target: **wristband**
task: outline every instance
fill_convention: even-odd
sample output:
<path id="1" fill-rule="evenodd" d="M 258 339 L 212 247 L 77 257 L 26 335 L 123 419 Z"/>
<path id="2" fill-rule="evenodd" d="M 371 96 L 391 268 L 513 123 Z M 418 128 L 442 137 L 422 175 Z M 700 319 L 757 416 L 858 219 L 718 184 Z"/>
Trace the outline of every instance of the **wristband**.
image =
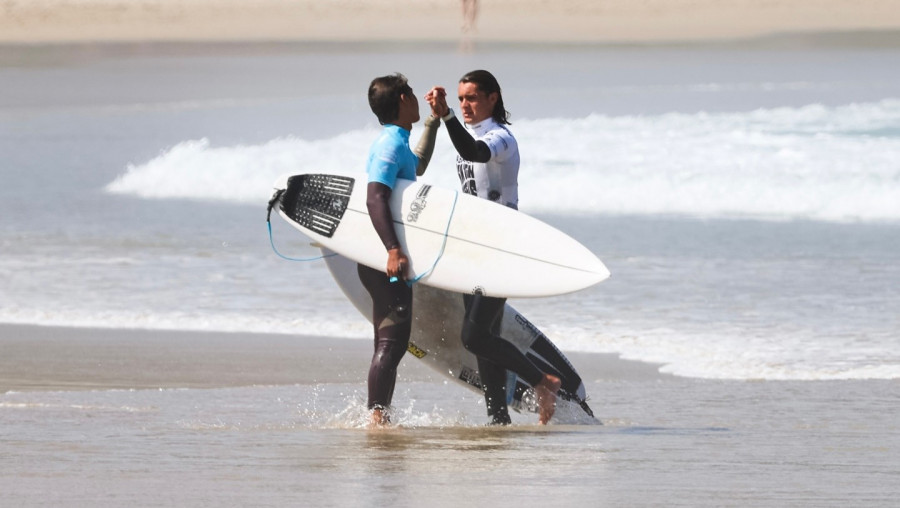
<path id="1" fill-rule="evenodd" d="M 453 109 L 452 108 L 448 108 L 448 113 L 442 117 L 445 123 L 455 117 L 455 114 Z"/>

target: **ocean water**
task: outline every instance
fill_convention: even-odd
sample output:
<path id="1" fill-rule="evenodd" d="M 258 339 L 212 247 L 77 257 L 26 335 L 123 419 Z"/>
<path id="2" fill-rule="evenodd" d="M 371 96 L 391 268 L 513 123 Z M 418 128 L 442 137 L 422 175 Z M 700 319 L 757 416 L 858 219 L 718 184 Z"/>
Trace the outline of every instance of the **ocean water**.
<path id="1" fill-rule="evenodd" d="M 465 71 L 487 67 L 499 77 L 522 154 L 520 209 L 560 228 L 590 247 L 612 269 L 612 279 L 574 295 L 512 302 L 565 351 L 620 353 L 624 358 L 659 363 L 662 371 L 684 377 L 729 380 L 814 380 L 897 379 L 900 375 L 900 54 L 892 47 L 853 45 L 568 46 L 486 45 L 465 53 L 450 45 L 171 45 L 7 47 L 0 49 L 0 174 L 0 323 L 251 332 L 368 338 L 368 326 L 336 289 L 322 262 L 288 262 L 273 254 L 265 223 L 265 208 L 275 177 L 288 172 L 359 172 L 378 127 L 367 107 L 364 90 L 373 76 L 399 71 L 407 75 L 417 95 L 438 84 L 451 88 Z M 451 144 L 442 132 L 426 181 L 456 187 Z M 275 217 L 273 240 L 279 251 L 294 258 L 317 255 L 305 239 Z"/>
<path id="2" fill-rule="evenodd" d="M 53 325 L 67 328 L 1 326 L 0 381 L 32 367 L 34 380 L 75 389 L 19 389 L 0 392 L 0 506 L 520 506 L 525 503 L 601 506 L 895 506 L 898 496 L 900 320 L 900 51 L 862 37 L 835 44 L 809 39 L 680 46 L 594 46 L 478 45 L 469 53 L 450 45 L 334 44 L 5 46 L 0 55 L 0 324 Z M 486 428 L 482 398 L 405 359 L 397 387 L 393 428 L 366 432 L 364 401 L 369 327 L 334 286 L 322 261 L 288 262 L 274 254 L 264 220 L 272 181 L 284 172 L 361 171 L 366 149 L 378 130 L 363 97 L 372 76 L 403 71 L 419 95 L 435 83 L 449 87 L 473 68 L 489 68 L 499 77 L 522 151 L 521 208 L 579 238 L 608 264 L 613 278 L 578 294 L 512 302 L 574 359 L 601 424 L 567 413 L 564 404 L 548 428 L 534 425 L 534 416 L 515 414 L 512 428 Z M 317 251 L 278 218 L 273 218 L 274 244 L 286 256 L 315 256 Z M 436 185 L 456 186 L 450 144 L 442 133 L 427 179 Z M 590 354 L 601 352 L 657 364 L 667 376 L 639 375 Z M 135 379 L 160 380 L 161 389 L 126 389 L 107 380 Z M 228 382 L 255 370 L 273 371 L 274 384 Z M 321 344 L 305 336 L 324 336 L 329 347 L 295 346 L 284 337 Z M 201 387 L 177 382 L 187 374 L 204 382 Z M 162 330 L 199 330 L 210 334 L 166 333 Z"/>

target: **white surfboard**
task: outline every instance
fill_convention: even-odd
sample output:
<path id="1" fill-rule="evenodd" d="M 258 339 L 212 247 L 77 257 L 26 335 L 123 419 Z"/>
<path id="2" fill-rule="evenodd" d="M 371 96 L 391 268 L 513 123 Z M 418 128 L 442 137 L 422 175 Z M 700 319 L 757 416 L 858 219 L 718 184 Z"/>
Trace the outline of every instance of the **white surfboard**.
<path id="1" fill-rule="evenodd" d="M 424 284 L 459 293 L 476 293 L 499 297 L 542 297 L 578 291 L 600 282 L 609 276 L 609 271 L 600 259 L 580 243 L 559 230 L 521 212 L 456 191 L 400 179 L 392 192 L 391 205 L 398 238 L 410 260 L 409 276 Z M 366 206 L 366 180 L 341 175 L 319 174 L 282 176 L 275 184 L 279 214 L 293 226 L 320 244 L 357 262 L 381 270 L 386 266 L 387 256 L 383 245 L 372 225 Z"/>
<path id="2" fill-rule="evenodd" d="M 412 330 L 408 352 L 423 361 L 437 372 L 481 394 L 482 392 L 476 357 L 463 347 L 460 335 L 464 312 L 463 295 L 418 284 L 414 290 Z M 557 420 L 567 414 L 582 423 L 586 417 L 592 423 L 598 423 L 586 401 L 585 386 L 572 365 L 547 337 L 512 307 L 507 304 L 504 309 L 499 335 L 513 344 L 543 370 L 558 376 L 562 381 L 557 407 Z M 323 248 L 327 266 L 341 289 L 357 309 L 371 322 L 373 301 L 359 279 L 355 262 Z M 526 411 L 536 413 L 537 407 L 533 389 L 514 373 L 508 371 L 507 388 L 507 399 L 509 407 L 519 412 Z"/>

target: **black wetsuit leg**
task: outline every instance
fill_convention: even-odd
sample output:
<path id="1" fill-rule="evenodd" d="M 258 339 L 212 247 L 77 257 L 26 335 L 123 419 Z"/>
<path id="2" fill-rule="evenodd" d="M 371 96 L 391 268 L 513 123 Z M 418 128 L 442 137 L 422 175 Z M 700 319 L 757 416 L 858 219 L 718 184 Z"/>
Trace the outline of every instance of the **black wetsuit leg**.
<path id="1" fill-rule="evenodd" d="M 492 425 L 507 425 L 511 424 L 511 419 L 508 411 L 507 396 L 507 370 L 501 366 L 481 357 L 477 357 L 477 363 L 485 399 L 487 414 L 490 419 Z"/>
<path id="2" fill-rule="evenodd" d="M 412 289 L 403 282 L 391 283 L 386 273 L 358 264 L 359 278 L 373 299 L 374 352 L 368 375 L 368 409 L 390 407 L 394 388 L 398 366 L 408 347 L 411 328 L 412 302 Z"/>
<path id="3" fill-rule="evenodd" d="M 477 356 L 489 414 L 495 423 L 509 423 L 504 421 L 509 419 L 506 403 L 506 369 L 513 371 L 534 387 L 543 379 L 543 372 L 536 366 L 515 346 L 497 335 L 506 299 L 488 297 L 477 295 L 464 295 L 466 314 L 462 329 L 462 341 L 465 348 Z"/>

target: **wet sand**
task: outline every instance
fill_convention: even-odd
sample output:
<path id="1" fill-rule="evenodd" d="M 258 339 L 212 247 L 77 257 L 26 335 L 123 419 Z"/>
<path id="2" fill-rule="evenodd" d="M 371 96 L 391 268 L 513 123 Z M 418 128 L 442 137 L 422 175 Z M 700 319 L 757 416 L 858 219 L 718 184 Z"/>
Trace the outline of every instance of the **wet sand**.
<path id="1" fill-rule="evenodd" d="M 25 325 L 0 325 L 0 393 L 9 391 L 185 388 L 218 388 L 261 385 L 286 385 L 320 383 L 364 383 L 372 347 L 367 340 L 266 334 L 46 327 Z M 632 380 L 665 378 L 654 365 L 622 360 L 614 355 L 576 353 L 567 355 L 585 380 L 610 379 Z M 400 368 L 401 380 L 432 381 L 444 378 L 413 357 L 406 356 Z"/>

